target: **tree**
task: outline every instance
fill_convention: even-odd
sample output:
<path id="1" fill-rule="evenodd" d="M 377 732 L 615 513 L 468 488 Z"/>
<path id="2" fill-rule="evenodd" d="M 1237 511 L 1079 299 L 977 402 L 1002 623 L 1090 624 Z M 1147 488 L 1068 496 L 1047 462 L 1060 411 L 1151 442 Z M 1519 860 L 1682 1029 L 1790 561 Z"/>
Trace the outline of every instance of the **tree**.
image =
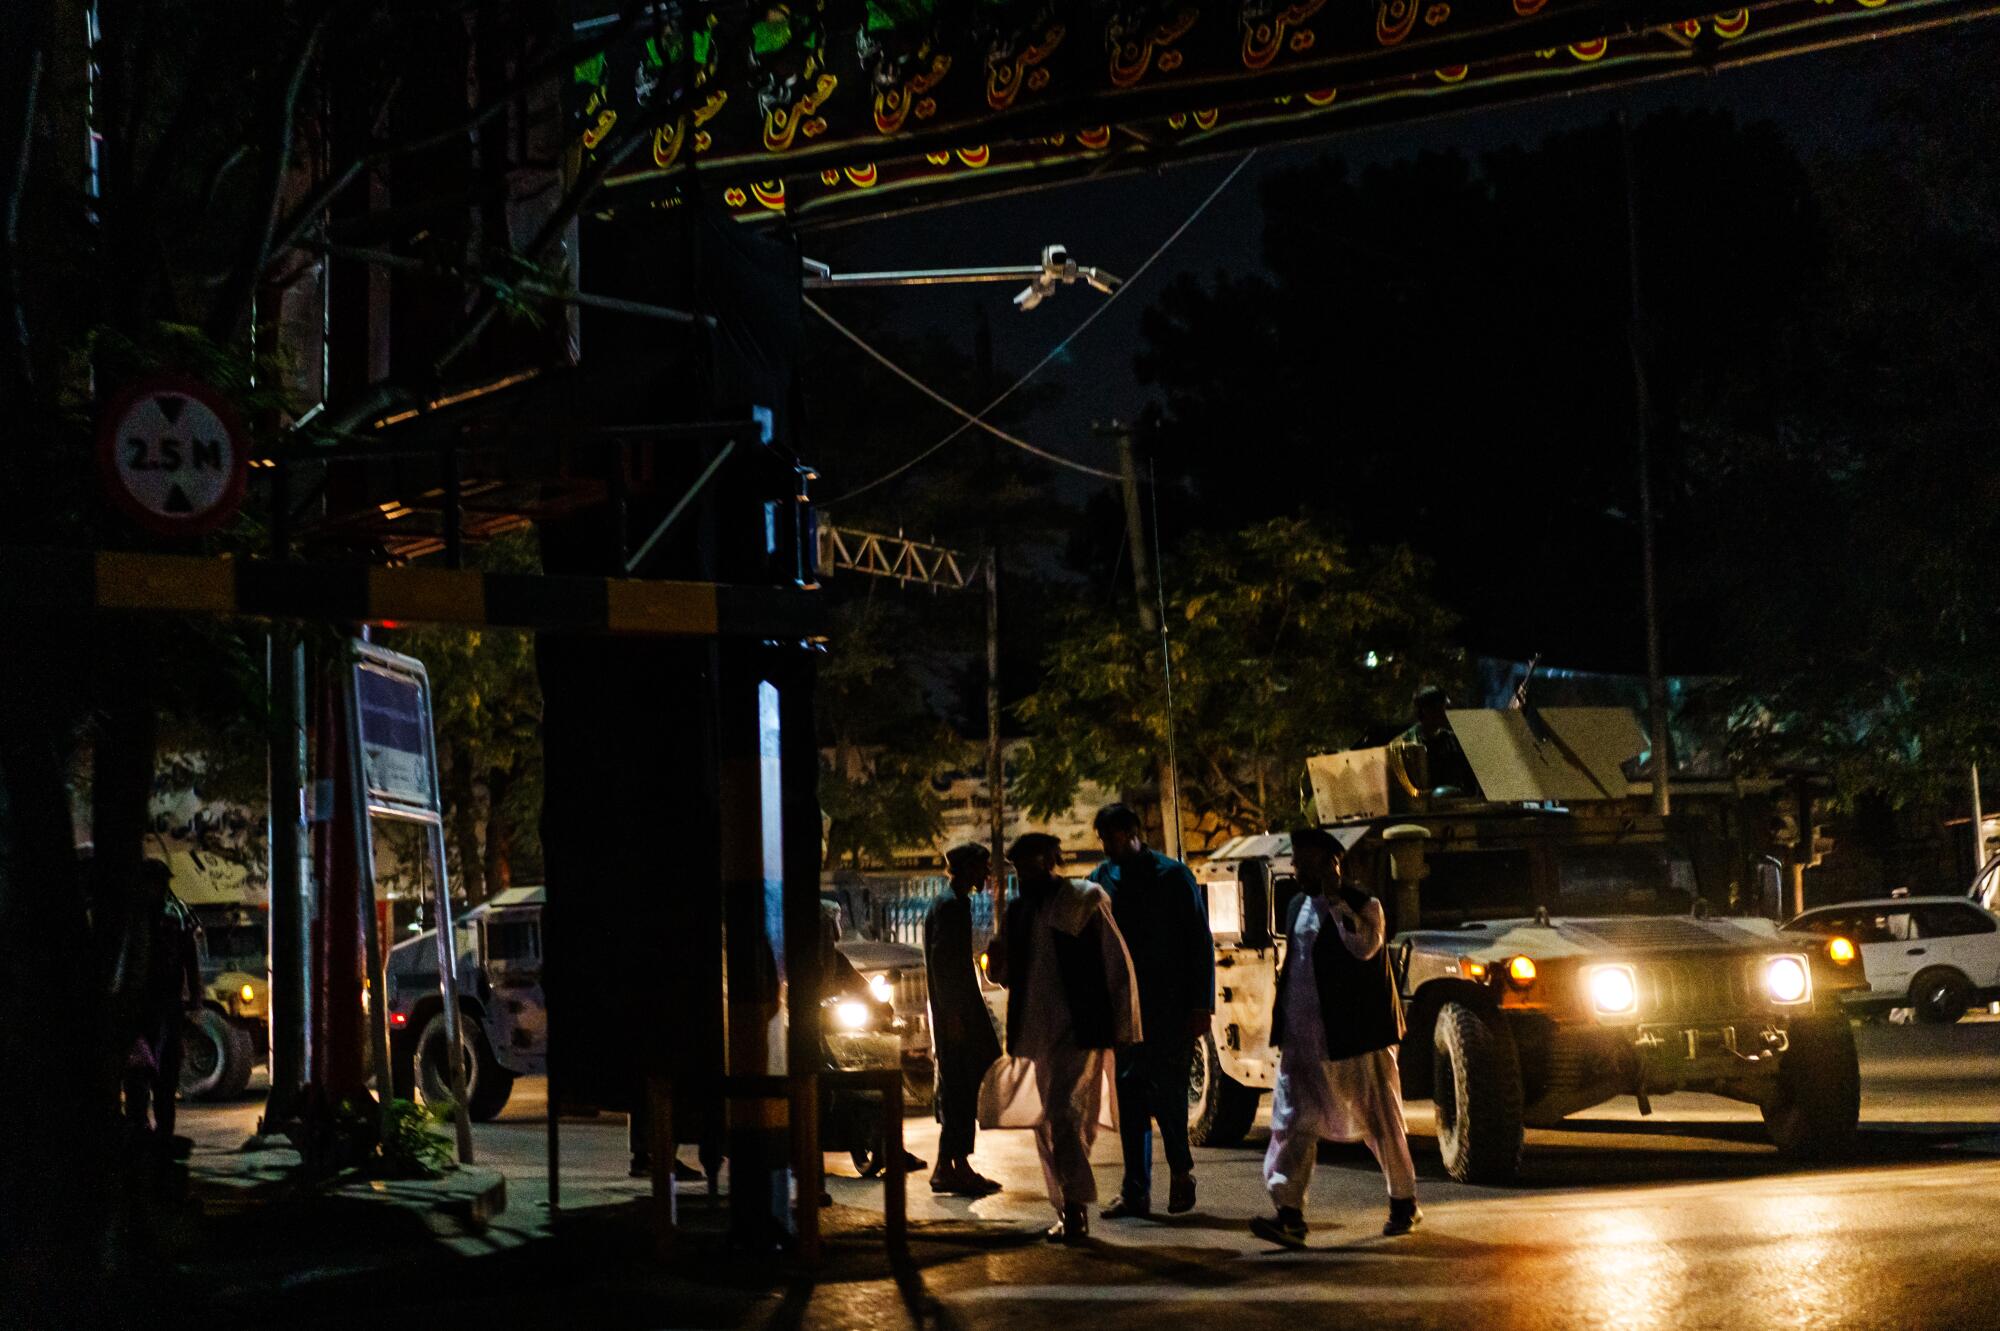
<path id="1" fill-rule="evenodd" d="M 450 868 L 467 901 L 476 904 L 511 883 L 518 860 L 539 869 L 539 820 L 542 784 L 541 697 L 531 633 L 490 627 L 473 630 L 418 628 L 397 634 L 395 647 L 425 662 L 431 683 Z M 535 572 L 539 562 L 532 539 L 524 532 L 496 540 L 478 552 L 478 566 L 496 572 Z"/>
<path id="2" fill-rule="evenodd" d="M 1282 827 L 1310 807 L 1299 782 L 1307 755 L 1343 747 L 1364 731 L 1408 715 L 1411 694 L 1423 682 L 1462 674 L 1462 659 L 1450 640 L 1453 618 L 1431 598 L 1427 566 L 1407 548 L 1353 550 L 1321 520 L 1290 516 L 1257 523 L 1230 537 L 1198 537 L 1169 565 L 1167 596 L 1175 742 L 1184 810 L 1215 813 L 1239 831 Z M 1084 779 L 1119 789 L 1145 786 L 1169 741 L 1157 643 L 1118 617 L 1078 610 L 1047 652 L 1041 687 L 1018 708 L 1035 736 L 1017 791 L 1039 815 L 1066 808 Z"/>
<path id="3" fill-rule="evenodd" d="M 961 746 L 922 688 L 923 634 L 910 610 L 871 585 L 866 596 L 836 609 L 832 649 L 818 676 L 818 713 L 823 751 L 819 793 L 826 834 L 826 866 L 889 861 L 896 849 L 933 844 L 941 830 L 941 803 L 931 780 Z"/>

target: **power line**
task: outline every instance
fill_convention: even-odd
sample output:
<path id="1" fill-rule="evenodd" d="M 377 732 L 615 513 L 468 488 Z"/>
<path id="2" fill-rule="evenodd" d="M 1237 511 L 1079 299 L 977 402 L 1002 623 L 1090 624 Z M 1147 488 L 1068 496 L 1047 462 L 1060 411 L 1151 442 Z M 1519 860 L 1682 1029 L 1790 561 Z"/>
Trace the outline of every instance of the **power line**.
<path id="1" fill-rule="evenodd" d="M 872 358 L 926 396 L 964 419 L 965 423 L 943 442 L 947 442 L 968 427 L 977 426 L 1004 442 L 1050 461 L 1090 475 L 1107 479 L 1118 479 L 1117 474 L 1088 466 L 1028 442 L 994 426 L 956 404 L 886 357 L 809 297 L 803 297 L 804 305 Z"/>
<path id="2" fill-rule="evenodd" d="M 1259 151 L 1253 147 L 1138 267 L 1076 327 L 1004 391 L 936 443 L 886 473 L 834 499 L 821 502 L 822 508 L 846 501 L 892 481 L 940 451 L 976 423 L 986 429 L 983 418 L 1002 404 L 1059 356 L 1141 278 L 1235 181 Z M 1115 475 L 1099 472 L 1059 459 L 1072 466 L 1117 480 Z M 832 323 L 824 311 L 813 308 Z M 905 379 L 911 378 L 898 369 Z"/>

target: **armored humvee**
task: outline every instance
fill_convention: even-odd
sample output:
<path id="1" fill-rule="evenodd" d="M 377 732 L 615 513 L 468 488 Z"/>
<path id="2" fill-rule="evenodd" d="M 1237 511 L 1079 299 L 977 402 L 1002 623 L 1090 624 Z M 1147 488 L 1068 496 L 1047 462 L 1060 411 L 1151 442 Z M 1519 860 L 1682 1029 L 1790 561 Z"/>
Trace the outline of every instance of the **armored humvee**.
<path id="1" fill-rule="evenodd" d="M 1832 1155 L 1851 1143 L 1859 1118 L 1859 1069 L 1841 993 L 1867 984 L 1850 940 L 1784 934 L 1768 919 L 1711 917 L 1720 889 L 1699 883 L 1686 825 L 1646 813 L 1625 765 L 1644 743 L 1635 718 L 1619 709 L 1575 708 L 1540 712 L 1451 711 L 1478 789 L 1425 790 L 1415 742 L 1314 758 L 1309 766 L 1320 821 L 1347 846 L 1349 875 L 1384 901 L 1392 957 L 1409 1023 L 1400 1058 L 1405 1097 L 1433 1099 L 1445 1167 L 1460 1181 L 1502 1182 L 1516 1173 L 1526 1126 L 1552 1126 L 1569 1115 L 1627 1094 L 1648 1114 L 1653 1094 L 1700 1090 L 1759 1105 L 1772 1142 L 1792 1155 Z M 1217 954 L 1217 1012 L 1211 1036 L 1197 1047 L 1190 1128 L 1207 1145 L 1240 1140 L 1277 1071 L 1268 1027 L 1292 896 L 1289 837 L 1261 836 L 1230 842 L 1202 870 Z"/>

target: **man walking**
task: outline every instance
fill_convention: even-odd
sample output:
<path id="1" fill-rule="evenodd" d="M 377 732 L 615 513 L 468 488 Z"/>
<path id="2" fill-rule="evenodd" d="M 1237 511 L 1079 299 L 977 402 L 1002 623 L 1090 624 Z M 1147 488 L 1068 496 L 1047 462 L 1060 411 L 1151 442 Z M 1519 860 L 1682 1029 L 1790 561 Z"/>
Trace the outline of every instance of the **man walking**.
<path id="1" fill-rule="evenodd" d="M 1299 887 L 1286 928 L 1288 942 L 1272 1015 L 1271 1044 L 1281 1051 L 1263 1176 L 1277 1214 L 1250 1222 L 1256 1235 L 1287 1247 L 1303 1247 L 1309 1229 L 1302 1214 L 1319 1140 L 1366 1141 L 1384 1172 L 1390 1200 L 1384 1235 L 1406 1234 L 1421 1220 L 1401 1101 L 1396 1049 L 1404 1033 L 1404 1020 L 1385 945 L 1384 914 L 1379 900 L 1343 881 L 1343 847 L 1333 835 L 1313 827 L 1293 833 L 1292 858 Z"/>
<path id="2" fill-rule="evenodd" d="M 1002 1052 L 977 981 L 972 943 L 971 895 L 985 887 L 991 865 L 990 852 L 983 846 L 967 843 L 946 853 L 951 890 L 933 905 L 924 922 L 923 936 L 936 1072 L 936 1103 L 940 1125 L 938 1161 L 931 1178 L 932 1192 L 978 1197 L 1000 1191 L 1000 1184 L 975 1172 L 970 1163 L 976 1136 L 979 1087 L 986 1071 Z"/>
<path id="3" fill-rule="evenodd" d="M 1193 1208 L 1197 1196 L 1187 1126 L 1189 1078 L 1195 1041 L 1207 1033 L 1214 1008 L 1214 955 L 1208 920 L 1196 882 L 1186 865 L 1145 847 L 1140 819 L 1132 809 L 1116 802 L 1099 811 L 1094 825 L 1106 858 L 1090 878 L 1110 895 L 1113 917 L 1130 950 L 1137 981 L 1145 1040 L 1120 1052 L 1116 1066 L 1124 1174 L 1119 1196 L 1103 1211 L 1107 1220 L 1151 1215 L 1152 1121 L 1157 1120 L 1170 1176 L 1168 1211 L 1179 1214 Z"/>
<path id="4" fill-rule="evenodd" d="M 1076 1245 L 1088 1235 L 1088 1208 L 1099 1196 L 1090 1156 L 1105 1108 L 1106 1084 L 1112 1073 L 1115 1048 L 1138 1043 L 1143 1030 L 1132 964 L 1103 889 L 1058 876 L 1062 852 L 1056 837 L 1032 832 L 1016 840 L 1007 852 L 1017 871 L 1019 890 L 989 951 L 989 975 L 1011 991 L 1007 1017 L 1009 1070 L 1025 1066 L 1030 1074 L 995 1090 L 996 1105 L 982 1106 L 993 1126 L 1032 1126 L 1049 1197 L 1059 1219 L 1046 1233 L 1050 1241 Z"/>
<path id="5" fill-rule="evenodd" d="M 171 888 L 171 869 L 162 861 L 147 859 L 139 865 L 131 917 L 121 952 L 116 985 L 128 1026 L 125 1102 L 128 1121 L 139 1134 L 151 1133 L 161 1146 L 172 1146 L 175 1137 L 176 1099 L 183 1049 L 183 1028 L 189 1014 L 199 1011 L 203 993 L 194 921 Z"/>

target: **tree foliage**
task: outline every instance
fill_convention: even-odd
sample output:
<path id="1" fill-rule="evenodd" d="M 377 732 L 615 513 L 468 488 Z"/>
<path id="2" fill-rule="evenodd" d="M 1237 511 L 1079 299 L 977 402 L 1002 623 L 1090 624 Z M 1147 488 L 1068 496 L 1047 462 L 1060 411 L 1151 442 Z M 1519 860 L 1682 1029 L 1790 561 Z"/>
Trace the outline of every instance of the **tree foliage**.
<path id="1" fill-rule="evenodd" d="M 1453 619 L 1431 596 L 1426 564 L 1406 547 L 1353 550 L 1320 520 L 1290 516 L 1257 523 L 1230 537 L 1199 536 L 1168 565 L 1167 623 L 1172 675 L 1172 716 L 1182 802 L 1247 830 L 1285 825 L 1308 805 L 1299 787 L 1306 755 L 1342 747 L 1370 728 L 1407 715 L 1411 694 L 1422 681 L 1455 676 L 1462 668 L 1451 638 Z M 1040 688 L 1018 708 L 1035 735 L 1016 792 L 1040 815 L 1066 808 L 1084 779 L 1127 790 L 1149 784 L 1169 742 L 1159 643 L 1125 617 L 1077 610 L 1047 652 Z"/>

